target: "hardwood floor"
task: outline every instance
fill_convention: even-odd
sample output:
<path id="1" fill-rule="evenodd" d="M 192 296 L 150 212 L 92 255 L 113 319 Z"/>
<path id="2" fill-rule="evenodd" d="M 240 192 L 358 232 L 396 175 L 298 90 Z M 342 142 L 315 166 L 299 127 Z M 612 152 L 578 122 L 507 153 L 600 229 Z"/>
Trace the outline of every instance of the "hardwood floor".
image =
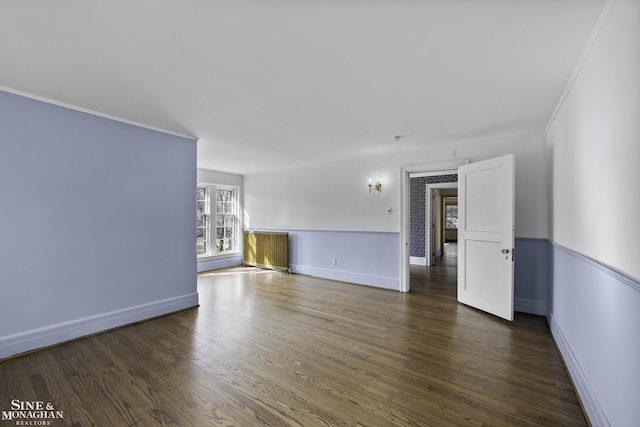
<path id="1" fill-rule="evenodd" d="M 430 268 L 412 266 L 412 291 L 408 294 L 308 277 L 240 267 L 199 274 L 200 307 L 0 362 L 0 410 L 9 411 L 11 399 L 51 402 L 57 410 L 64 410 L 64 420 L 50 425 L 144 426 L 165 425 L 194 426 L 222 425 L 237 426 L 452 426 L 470 425 L 513 426 L 581 426 L 587 424 L 543 318 L 518 313 L 512 324 L 456 303 L 454 269 L 445 262 Z M 1 420 L 0 426 L 16 424 Z"/>

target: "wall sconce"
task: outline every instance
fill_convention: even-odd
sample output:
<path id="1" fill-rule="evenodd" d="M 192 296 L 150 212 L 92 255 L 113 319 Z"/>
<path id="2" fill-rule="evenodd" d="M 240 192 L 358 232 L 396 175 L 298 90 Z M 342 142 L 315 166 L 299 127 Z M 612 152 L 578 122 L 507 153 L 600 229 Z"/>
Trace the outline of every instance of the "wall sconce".
<path id="1" fill-rule="evenodd" d="M 378 178 L 377 182 L 374 184 L 373 185 L 371 179 L 369 179 L 368 188 L 369 186 L 369 192 L 371 193 L 374 188 L 376 191 L 381 192 L 382 185 L 381 180 L 382 179 Z"/>

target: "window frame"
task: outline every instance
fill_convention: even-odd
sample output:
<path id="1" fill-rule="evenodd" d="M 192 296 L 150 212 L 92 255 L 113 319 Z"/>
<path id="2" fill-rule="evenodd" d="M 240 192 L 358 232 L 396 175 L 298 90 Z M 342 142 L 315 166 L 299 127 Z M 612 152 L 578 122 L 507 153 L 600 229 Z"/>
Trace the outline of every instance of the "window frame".
<path id="1" fill-rule="evenodd" d="M 196 257 L 201 258 L 221 256 L 240 253 L 240 248 L 241 240 L 239 235 L 240 227 L 240 187 L 231 185 L 198 183 L 197 188 L 197 196 L 199 196 L 199 190 L 204 188 L 206 192 L 206 199 L 205 203 L 208 219 L 206 227 L 204 253 L 198 253 Z M 221 222 L 223 231 L 222 239 L 231 241 L 231 249 L 220 249 L 218 238 L 219 219 L 224 216 L 228 219 Z M 231 191 L 232 199 L 228 201 L 222 200 L 220 205 L 218 203 L 218 190 L 225 191 Z M 196 239 L 198 239 L 199 235 L 198 228 L 200 228 L 200 215 L 197 202 L 197 220 Z M 227 239 L 228 230 L 233 235 Z M 219 211 L 219 205 L 222 206 L 222 212 Z M 197 240 L 196 241 L 197 249 L 199 244 Z"/>
<path id="2" fill-rule="evenodd" d="M 208 254 L 209 250 L 211 217 L 210 212 L 210 196 L 209 198 L 210 191 L 209 187 L 198 185 L 196 191 L 196 252 L 198 257 L 205 256 Z M 204 252 L 200 253 L 200 246 L 202 245 Z M 202 237 L 202 243 L 200 240 Z"/>
<path id="3" fill-rule="evenodd" d="M 214 220 L 212 228 L 215 230 L 215 251 L 218 255 L 238 252 L 238 191 L 236 187 L 219 185 L 215 189 L 216 194 Z M 231 194 L 231 200 L 218 200 L 219 192 L 227 192 Z M 232 242 L 231 249 L 222 249 L 228 241 Z M 218 229 L 222 229 L 222 236 L 219 237 Z M 228 238 L 227 233 L 230 229 L 232 237 Z"/>

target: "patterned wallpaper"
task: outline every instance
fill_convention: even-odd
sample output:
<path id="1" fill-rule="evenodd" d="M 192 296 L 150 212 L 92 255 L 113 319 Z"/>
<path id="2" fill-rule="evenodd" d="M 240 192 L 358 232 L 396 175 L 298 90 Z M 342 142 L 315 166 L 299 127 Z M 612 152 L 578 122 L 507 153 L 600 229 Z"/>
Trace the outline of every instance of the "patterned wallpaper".
<path id="1" fill-rule="evenodd" d="M 425 252 L 425 243 L 426 201 L 425 188 L 426 184 L 441 183 L 458 182 L 458 174 L 451 174 L 449 175 L 440 175 L 410 178 L 410 256 L 415 257 L 426 257 Z"/>

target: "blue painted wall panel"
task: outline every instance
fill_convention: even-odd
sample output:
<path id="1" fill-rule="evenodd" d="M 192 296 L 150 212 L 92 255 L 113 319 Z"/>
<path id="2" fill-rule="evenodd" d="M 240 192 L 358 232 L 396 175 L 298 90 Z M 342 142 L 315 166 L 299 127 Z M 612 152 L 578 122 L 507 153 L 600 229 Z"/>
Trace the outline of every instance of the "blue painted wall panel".
<path id="1" fill-rule="evenodd" d="M 400 252 L 400 233 L 376 232 L 309 230 L 279 230 L 289 232 L 289 259 L 290 267 L 294 272 L 356 283 L 399 290 Z M 541 315 L 546 315 L 549 278 L 549 242 L 544 239 L 516 239 L 517 256 L 514 281 L 515 305 L 517 311 Z"/>
<path id="2" fill-rule="evenodd" d="M 593 425 L 631 426 L 636 425 L 640 419 L 640 407 L 637 402 L 640 392 L 640 283 L 588 258 L 557 244 L 552 245 L 552 283 L 549 302 L 549 319 L 551 327 L 588 415 Z"/>
<path id="3" fill-rule="evenodd" d="M 196 142 L 0 91 L 0 291 L 0 358 L 197 304 L 195 239 L 195 220 Z"/>
<path id="4" fill-rule="evenodd" d="M 308 230 L 262 229 L 266 231 L 287 231 L 289 235 L 289 262 L 292 272 L 337 280 L 398 290 L 400 285 L 399 278 L 399 238 L 399 233 L 380 232 Z"/>
<path id="5" fill-rule="evenodd" d="M 515 238 L 514 291 L 514 302 L 516 311 L 546 316 L 547 312 L 547 306 L 550 278 L 550 245 L 549 241 L 545 239 L 523 238 Z"/>

